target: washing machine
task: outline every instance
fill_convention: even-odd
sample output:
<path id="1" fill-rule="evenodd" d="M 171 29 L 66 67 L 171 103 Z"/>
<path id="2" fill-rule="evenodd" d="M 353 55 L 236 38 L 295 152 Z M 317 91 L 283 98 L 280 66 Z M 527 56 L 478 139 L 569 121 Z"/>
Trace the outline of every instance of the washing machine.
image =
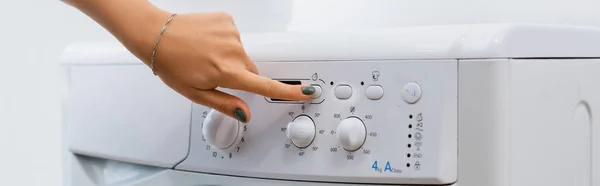
<path id="1" fill-rule="evenodd" d="M 251 109 L 252 118 L 246 125 L 189 100 L 167 87 L 151 70 L 116 41 L 87 41 L 70 44 L 62 54 L 62 69 L 64 73 L 63 118 L 66 130 L 64 137 L 68 149 L 65 173 L 68 185 L 195 186 L 318 186 L 402 185 L 504 186 L 600 186 L 600 107 L 600 28 L 531 24 L 476 24 L 305 32 L 279 32 L 243 34 L 242 39 L 245 48 L 262 75 L 285 83 L 311 85 L 317 90 L 312 99 L 305 101 L 280 100 L 231 89 L 219 89 L 243 99 Z"/>

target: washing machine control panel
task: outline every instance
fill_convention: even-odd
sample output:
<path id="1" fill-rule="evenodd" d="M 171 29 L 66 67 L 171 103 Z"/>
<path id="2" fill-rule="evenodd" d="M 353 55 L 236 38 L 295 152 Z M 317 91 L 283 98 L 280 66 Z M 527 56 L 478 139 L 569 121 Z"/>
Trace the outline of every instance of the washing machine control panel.
<path id="1" fill-rule="evenodd" d="M 261 75 L 290 84 L 312 85 L 316 90 L 312 99 L 304 101 L 279 100 L 241 91 L 225 89 L 221 90 L 243 99 L 251 109 L 251 119 L 247 124 L 241 123 L 223 114 L 200 105 L 193 105 L 190 154 L 176 169 L 198 172 L 272 179 L 359 183 L 424 184 L 448 184 L 457 181 L 457 60 L 383 60 L 377 61 L 272 62 L 257 62 Z"/>

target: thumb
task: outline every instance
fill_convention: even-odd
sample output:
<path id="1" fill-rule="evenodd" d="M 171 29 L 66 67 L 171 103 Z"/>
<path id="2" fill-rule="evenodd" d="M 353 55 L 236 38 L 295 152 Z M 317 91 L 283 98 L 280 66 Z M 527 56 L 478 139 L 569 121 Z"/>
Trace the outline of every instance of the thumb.
<path id="1" fill-rule="evenodd" d="M 250 120 L 250 109 L 244 101 L 239 98 L 229 94 L 222 92 L 218 90 L 200 90 L 196 89 L 193 93 L 191 100 L 199 104 L 209 107 L 233 118 L 241 122 L 246 123 Z"/>

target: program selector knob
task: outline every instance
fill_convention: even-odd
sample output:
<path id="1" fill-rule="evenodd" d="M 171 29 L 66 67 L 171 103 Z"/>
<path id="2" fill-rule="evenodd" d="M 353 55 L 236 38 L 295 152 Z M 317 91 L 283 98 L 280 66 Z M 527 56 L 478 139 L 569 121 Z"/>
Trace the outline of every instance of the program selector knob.
<path id="1" fill-rule="evenodd" d="M 366 128 L 363 122 L 359 119 L 355 117 L 349 117 L 340 122 L 336 130 L 338 140 L 340 144 L 345 150 L 350 151 L 355 151 L 359 149 L 363 145 L 366 140 L 367 133 Z"/>
<path id="2" fill-rule="evenodd" d="M 222 113 L 215 110 L 211 110 L 207 115 L 204 121 L 202 128 L 202 133 L 208 144 L 219 149 L 224 150 L 230 149 L 230 148 L 235 146 L 240 140 L 237 140 L 242 137 L 243 133 L 243 124 L 236 120 Z"/>
<path id="3" fill-rule="evenodd" d="M 310 117 L 303 115 L 296 117 L 293 121 L 289 122 L 287 126 L 286 133 L 287 138 L 291 140 L 294 145 L 299 148 L 305 148 L 309 146 L 313 141 L 315 137 L 316 132 L 316 128 L 314 122 Z"/>

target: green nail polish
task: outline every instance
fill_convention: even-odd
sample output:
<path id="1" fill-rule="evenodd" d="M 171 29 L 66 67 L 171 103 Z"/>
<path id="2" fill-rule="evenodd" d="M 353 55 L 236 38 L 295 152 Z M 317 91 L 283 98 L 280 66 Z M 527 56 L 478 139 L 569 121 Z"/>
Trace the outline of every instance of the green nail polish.
<path id="1" fill-rule="evenodd" d="M 245 123 L 247 119 L 247 117 L 243 110 L 242 110 L 238 108 L 238 109 L 235 110 L 234 114 L 236 118 L 240 121 Z"/>
<path id="2" fill-rule="evenodd" d="M 302 89 L 302 93 L 305 95 L 311 95 L 315 92 L 315 88 L 312 86 L 306 86 L 308 87 L 303 87 Z"/>

